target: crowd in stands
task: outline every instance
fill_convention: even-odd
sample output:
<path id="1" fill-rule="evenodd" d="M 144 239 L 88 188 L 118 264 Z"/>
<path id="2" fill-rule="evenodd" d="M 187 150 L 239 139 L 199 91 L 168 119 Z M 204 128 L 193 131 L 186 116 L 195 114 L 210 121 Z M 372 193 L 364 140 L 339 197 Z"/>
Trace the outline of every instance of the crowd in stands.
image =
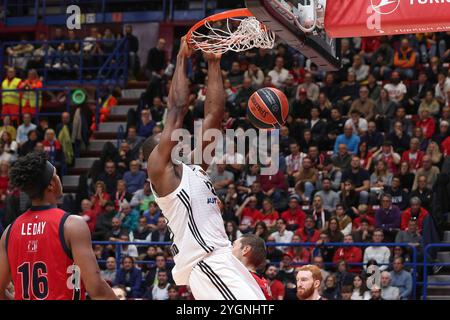
<path id="1" fill-rule="evenodd" d="M 47 79 L 57 80 L 78 79 L 81 75 L 83 79 L 91 80 L 95 78 L 100 68 L 106 61 L 117 45 L 124 37 L 128 40 L 130 76 L 133 78 L 138 73 L 140 63 L 138 59 L 137 53 L 139 49 L 139 42 L 136 36 L 132 34 L 132 25 L 127 25 L 124 29 L 124 33 L 119 32 L 115 32 L 108 26 L 101 31 L 98 27 L 92 27 L 84 38 L 74 30 L 68 30 L 65 32 L 62 28 L 58 27 L 54 29 L 54 33 L 50 35 L 44 32 L 40 33 L 34 42 L 26 41 L 25 37 L 17 44 L 6 47 L 6 55 L 9 66 L 15 69 L 20 77 L 24 78 L 29 70 L 36 69 L 39 73 L 47 75 Z M 83 71 L 82 75 L 79 74 Z"/>
<path id="2" fill-rule="evenodd" d="M 405 36 L 343 39 L 341 49 L 343 67 L 339 72 L 325 73 L 291 48 L 279 43 L 273 50 L 254 49 L 243 53 L 226 53 L 221 63 L 227 98 L 223 129 L 251 128 L 246 116 L 247 100 L 260 87 L 277 87 L 289 98 L 290 108 L 288 120 L 280 129 L 279 145 L 271 147 L 280 152 L 280 170 L 272 176 L 260 175 L 261 165 L 214 164 L 210 167 L 209 174 L 220 201 L 227 235 L 232 242 L 248 231 L 257 234 L 267 242 L 268 266 L 260 272 L 268 279 L 274 299 L 296 299 L 296 269 L 300 263 L 311 263 L 321 268 L 323 277 L 322 296 L 328 299 L 410 299 L 413 295 L 413 276 L 411 270 L 412 250 L 401 244 L 413 245 L 420 256 L 425 243 L 439 234 L 439 222 L 443 217 L 433 204 L 442 173 L 449 174 L 450 136 L 450 33 Z M 125 242 L 164 242 L 172 239 L 163 214 L 155 202 L 145 170 L 148 165 L 142 155 L 141 146 L 145 138 L 162 131 L 174 62 L 165 50 L 165 39 L 160 39 L 155 47 L 150 50 L 146 67 L 149 84 L 136 109 L 129 111 L 126 136 L 118 148 L 110 143 L 105 144 L 101 156 L 86 174 L 81 175 L 74 210 L 85 219 L 92 233 L 93 240 Z M 94 249 L 104 278 L 112 285 L 121 288 L 126 298 L 165 299 L 193 299 L 188 287 L 176 287 L 171 277 L 172 256 L 168 246 L 120 245 L 120 261 L 115 260 L 117 249 L 113 246 L 94 245 Z M 45 150 L 53 164 L 61 171 L 71 145 L 60 140 L 65 131 L 72 132 L 70 114 L 62 114 L 61 125 L 54 129 L 49 128 L 45 120 L 32 124 L 32 105 L 17 129 L 10 123 L 19 119 L 5 116 L 0 131 L 0 204 L 4 209 L 8 195 L 19 192 L 8 188 L 7 170 L 15 158 L 32 150 Z M 206 89 L 207 64 L 198 51 L 189 62 L 191 89 L 189 112 L 185 120 L 186 129 L 193 131 L 193 121 L 202 118 Z M 370 290 L 366 287 L 367 267 L 377 265 L 381 271 L 381 288 Z M 3 108 L 13 108 L 16 97 L 3 95 Z M 23 194 L 13 198 L 17 207 L 26 208 L 26 199 Z M 315 243 L 299 247 L 272 246 L 276 243 Z M 331 245 L 331 244 L 331 243 L 367 243 L 368 247 Z M 383 246 L 381 242 L 398 243 L 398 246 Z M 7 81 L 15 81 L 12 68 Z M 91 50 L 108 50 L 94 45 Z M 33 60 L 29 58 L 23 68 Z"/>

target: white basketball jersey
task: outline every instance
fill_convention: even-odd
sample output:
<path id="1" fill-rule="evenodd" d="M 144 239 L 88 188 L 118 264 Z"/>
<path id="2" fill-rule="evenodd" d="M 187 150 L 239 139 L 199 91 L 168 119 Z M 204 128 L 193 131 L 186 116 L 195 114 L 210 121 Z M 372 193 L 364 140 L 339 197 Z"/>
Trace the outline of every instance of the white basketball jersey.
<path id="1" fill-rule="evenodd" d="M 180 184 L 175 191 L 164 197 L 159 197 L 154 193 L 157 203 L 168 221 L 168 226 L 173 234 L 173 239 L 172 252 L 174 256 L 175 267 L 172 271 L 172 275 L 177 285 L 186 285 L 193 267 L 200 261 L 215 250 L 222 248 L 226 248 L 231 250 L 231 244 L 226 235 L 224 224 L 218 203 L 219 199 L 216 194 L 208 175 L 200 166 L 188 166 L 182 163 L 182 176 Z"/>

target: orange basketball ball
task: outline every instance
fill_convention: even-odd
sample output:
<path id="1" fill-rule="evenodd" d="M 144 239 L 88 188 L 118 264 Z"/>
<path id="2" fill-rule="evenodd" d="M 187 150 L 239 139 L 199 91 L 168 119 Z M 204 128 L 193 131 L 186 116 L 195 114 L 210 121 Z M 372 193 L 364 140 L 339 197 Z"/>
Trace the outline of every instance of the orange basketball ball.
<path id="1" fill-rule="evenodd" d="M 260 129 L 272 129 L 281 127 L 286 121 L 289 111 L 289 105 L 288 100 L 285 94 L 276 88 L 266 87 L 267 88 L 262 88 L 253 93 L 248 102 L 247 111 L 247 117 L 254 126 Z"/>

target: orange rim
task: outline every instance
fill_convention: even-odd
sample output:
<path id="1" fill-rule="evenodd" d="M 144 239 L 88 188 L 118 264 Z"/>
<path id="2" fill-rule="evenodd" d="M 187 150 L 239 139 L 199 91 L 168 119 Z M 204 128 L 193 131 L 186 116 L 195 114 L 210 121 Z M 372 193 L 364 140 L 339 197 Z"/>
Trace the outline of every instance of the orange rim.
<path id="1" fill-rule="evenodd" d="M 222 20 L 229 18 L 242 17 L 248 17 L 255 16 L 246 8 L 242 8 L 240 9 L 234 9 L 219 13 L 209 16 L 198 22 L 193 26 L 191 28 L 186 35 L 186 40 L 188 44 L 189 45 L 192 33 L 205 24 L 205 22 L 214 22 Z"/>

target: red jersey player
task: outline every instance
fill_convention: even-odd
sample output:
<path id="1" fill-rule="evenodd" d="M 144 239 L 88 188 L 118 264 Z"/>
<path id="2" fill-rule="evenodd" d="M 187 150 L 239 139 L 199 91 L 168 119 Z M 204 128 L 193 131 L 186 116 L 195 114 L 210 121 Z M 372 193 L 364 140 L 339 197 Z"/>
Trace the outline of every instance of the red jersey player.
<path id="1" fill-rule="evenodd" d="M 0 245 L 0 299 L 8 299 L 5 290 L 12 280 L 15 291 L 14 300 L 72 300 L 85 298 L 85 287 L 92 299 L 117 299 L 114 293 L 107 283 L 100 276 L 100 271 L 92 248 L 89 228 L 86 223 L 81 217 L 70 215 L 56 207 L 57 201 L 62 196 L 62 186 L 54 166 L 46 160 L 45 154 L 39 153 L 32 153 L 18 159 L 11 169 L 10 176 L 12 185 L 19 188 L 31 198 L 32 207 L 20 216 L 6 229 L 1 238 Z"/>
<path id="2" fill-rule="evenodd" d="M 256 270 L 260 268 L 266 261 L 266 252 L 265 243 L 263 239 L 253 234 L 246 233 L 240 238 L 234 241 L 232 250 L 233 254 L 237 259 L 241 261 L 243 265 L 247 268 L 254 278 L 260 287 L 264 294 L 267 300 L 273 300 L 269 285 L 266 279 L 258 275 Z"/>

